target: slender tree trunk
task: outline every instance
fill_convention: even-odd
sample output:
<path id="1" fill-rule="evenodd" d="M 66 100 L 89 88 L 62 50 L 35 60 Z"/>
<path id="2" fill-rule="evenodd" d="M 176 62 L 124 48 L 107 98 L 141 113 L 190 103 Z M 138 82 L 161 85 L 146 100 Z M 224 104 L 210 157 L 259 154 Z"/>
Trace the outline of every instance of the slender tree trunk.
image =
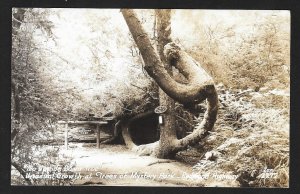
<path id="1" fill-rule="evenodd" d="M 13 79 L 11 83 L 12 89 L 12 95 L 13 99 L 12 103 L 13 109 L 12 114 L 13 112 L 13 118 L 17 121 L 17 125 L 21 124 L 20 123 L 20 111 L 21 113 L 20 107 L 19 90 L 18 84 L 13 81 Z M 14 138 L 17 134 L 18 133 L 18 129 L 17 128 L 13 128 L 11 134 L 11 139 L 15 139 Z"/>
<path id="2" fill-rule="evenodd" d="M 14 105 L 13 103 L 14 116 L 17 121 L 20 122 L 20 105 L 19 92 L 19 88 L 17 84 L 13 81 L 12 82 L 12 89 L 13 99 Z"/>
<path id="3" fill-rule="evenodd" d="M 20 106 L 19 91 L 19 87 L 17 83 L 12 79 L 11 83 L 12 95 L 13 95 L 12 98 L 13 114 L 13 118 L 17 121 L 17 125 L 21 124 L 20 123 Z M 12 34 L 16 36 L 17 36 L 22 23 L 23 23 L 26 11 L 26 9 L 24 8 L 16 8 L 14 13 L 12 15 Z M 11 139 L 13 140 L 16 136 L 18 132 L 18 130 L 17 128 L 13 128 L 11 132 Z M 12 69 L 14 69 L 14 63 L 12 63 Z"/>
<path id="4" fill-rule="evenodd" d="M 175 104 L 174 100 L 169 97 L 162 89 L 159 89 L 159 105 L 167 107 L 167 111 L 162 115 L 163 119 L 163 124 L 160 125 L 160 137 L 159 146 L 158 150 L 157 157 L 162 158 L 170 158 L 173 153 L 171 151 L 173 147 L 172 141 L 177 138 L 176 133 L 175 122 L 175 118 L 174 114 Z M 172 71 L 172 67 L 164 57 L 164 46 L 171 42 L 171 10 L 155 10 L 156 19 L 157 23 L 157 35 L 158 39 L 157 48 L 160 58 L 165 68 L 170 76 L 173 75 Z"/>

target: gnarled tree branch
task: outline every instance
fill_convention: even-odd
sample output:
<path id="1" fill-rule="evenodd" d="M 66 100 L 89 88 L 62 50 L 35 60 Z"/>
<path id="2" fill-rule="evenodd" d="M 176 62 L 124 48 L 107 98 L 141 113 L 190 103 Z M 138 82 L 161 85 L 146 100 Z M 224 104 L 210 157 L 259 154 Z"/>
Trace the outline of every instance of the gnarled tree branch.
<path id="1" fill-rule="evenodd" d="M 145 65 L 145 69 L 150 76 L 156 81 L 160 88 L 172 98 L 177 101 L 183 104 L 192 102 L 195 103 L 199 103 L 206 99 L 209 89 L 215 87 L 212 78 L 201 68 L 197 67 L 193 64 L 195 61 L 185 57 L 181 60 L 188 60 L 191 62 L 181 63 L 185 66 L 178 66 L 178 69 L 183 69 L 182 71 L 189 71 L 193 76 L 192 82 L 188 84 L 182 84 L 177 82 L 169 75 L 155 50 L 151 44 L 149 37 L 145 35 L 145 31 L 133 10 L 127 9 L 122 9 L 121 11 L 126 21 L 136 43 L 141 52 Z M 188 67 L 190 68 L 184 70 L 184 67 Z"/>
<path id="2" fill-rule="evenodd" d="M 170 76 L 160 58 L 151 44 L 150 40 L 142 26 L 134 11 L 129 9 L 122 9 L 121 11 L 132 35 L 140 51 L 145 64 L 145 69 L 147 72 L 155 81 L 164 92 L 173 99 L 183 104 L 198 104 L 206 99 L 207 99 L 207 109 L 203 119 L 199 126 L 196 127 L 193 133 L 181 139 L 172 139 L 171 142 L 173 146 L 171 152 L 176 152 L 187 147 L 187 146 L 197 142 L 203 138 L 213 127 L 216 120 L 218 107 L 218 97 L 213 80 L 198 63 L 178 46 L 174 43 L 167 44 L 164 48 L 164 53 L 165 57 L 169 63 L 179 70 L 180 73 L 187 79 L 188 83 L 186 84 L 180 83 Z"/>

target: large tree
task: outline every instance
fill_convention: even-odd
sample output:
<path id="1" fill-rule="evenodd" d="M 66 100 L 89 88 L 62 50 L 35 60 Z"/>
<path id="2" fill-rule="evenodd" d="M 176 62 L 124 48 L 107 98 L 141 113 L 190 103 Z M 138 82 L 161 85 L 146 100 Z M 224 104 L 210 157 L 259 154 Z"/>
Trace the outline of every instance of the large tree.
<path id="1" fill-rule="evenodd" d="M 124 126 L 123 135 L 126 145 L 131 148 L 143 154 L 151 154 L 161 158 L 171 158 L 179 151 L 184 149 L 189 145 L 195 144 L 205 137 L 213 127 L 216 120 L 218 107 L 218 97 L 213 80 L 198 63 L 176 44 L 172 42 L 170 36 L 171 32 L 170 25 L 170 10 L 160 10 L 156 11 L 157 20 L 158 48 L 158 54 L 152 45 L 149 37 L 142 26 L 134 10 L 128 9 L 122 9 L 121 11 L 132 35 L 136 44 L 139 49 L 145 64 L 144 68 L 149 75 L 153 78 L 160 88 L 167 96 L 160 92 L 160 102 L 168 108 L 164 115 L 166 123 L 161 129 L 160 141 L 150 144 L 137 146 L 133 142 L 130 136 L 129 129 L 131 120 Z M 196 126 L 194 132 L 179 140 L 176 135 L 176 128 L 173 124 L 174 117 L 172 117 L 172 107 L 174 103 L 169 99 L 169 97 L 178 102 L 183 104 L 187 107 L 192 108 L 197 108 L 197 105 L 206 99 L 207 103 L 207 108 L 202 122 Z M 172 76 L 171 67 L 175 67 L 185 79 L 185 83 L 180 82 Z"/>

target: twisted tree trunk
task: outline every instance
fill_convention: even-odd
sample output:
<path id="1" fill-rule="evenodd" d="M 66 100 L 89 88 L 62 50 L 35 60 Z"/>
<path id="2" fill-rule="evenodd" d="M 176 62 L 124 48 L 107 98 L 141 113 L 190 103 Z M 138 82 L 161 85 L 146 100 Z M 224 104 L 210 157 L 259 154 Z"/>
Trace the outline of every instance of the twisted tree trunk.
<path id="1" fill-rule="evenodd" d="M 155 81 L 159 86 L 168 96 L 182 104 L 188 104 L 189 106 L 198 104 L 207 99 L 207 109 L 201 123 L 194 129 L 193 133 L 181 139 L 177 139 L 175 135 L 167 136 L 161 136 L 160 142 L 167 141 L 169 145 L 165 147 L 156 145 L 163 145 L 161 144 L 151 144 L 150 149 L 152 149 L 151 153 L 157 156 L 166 158 L 171 157 L 177 152 L 199 141 L 209 133 L 206 133 L 212 129 L 216 120 L 218 107 L 218 97 L 213 80 L 198 63 L 178 46 L 174 43 L 169 43 L 164 46 L 164 59 L 161 59 L 151 44 L 148 36 L 141 24 L 134 11 L 129 9 L 122 9 L 121 11 L 132 35 L 142 55 L 145 65 L 145 69 L 147 72 Z M 187 79 L 187 84 L 177 82 L 168 72 L 163 62 L 168 63 L 178 69 L 181 74 Z M 173 129 L 167 129 L 167 131 L 176 131 Z M 161 131 L 161 133 L 165 133 L 165 131 Z"/>

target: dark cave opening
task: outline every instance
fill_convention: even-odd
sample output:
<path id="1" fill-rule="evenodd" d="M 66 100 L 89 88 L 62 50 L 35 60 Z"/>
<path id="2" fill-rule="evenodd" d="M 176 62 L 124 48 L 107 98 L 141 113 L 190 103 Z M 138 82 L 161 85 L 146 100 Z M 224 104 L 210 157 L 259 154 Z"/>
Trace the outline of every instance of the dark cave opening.
<path id="1" fill-rule="evenodd" d="M 158 115 L 154 113 L 150 115 L 149 116 L 138 119 L 130 124 L 130 132 L 133 142 L 138 145 L 152 143 L 159 140 L 160 133 L 159 132 L 158 119 Z"/>

